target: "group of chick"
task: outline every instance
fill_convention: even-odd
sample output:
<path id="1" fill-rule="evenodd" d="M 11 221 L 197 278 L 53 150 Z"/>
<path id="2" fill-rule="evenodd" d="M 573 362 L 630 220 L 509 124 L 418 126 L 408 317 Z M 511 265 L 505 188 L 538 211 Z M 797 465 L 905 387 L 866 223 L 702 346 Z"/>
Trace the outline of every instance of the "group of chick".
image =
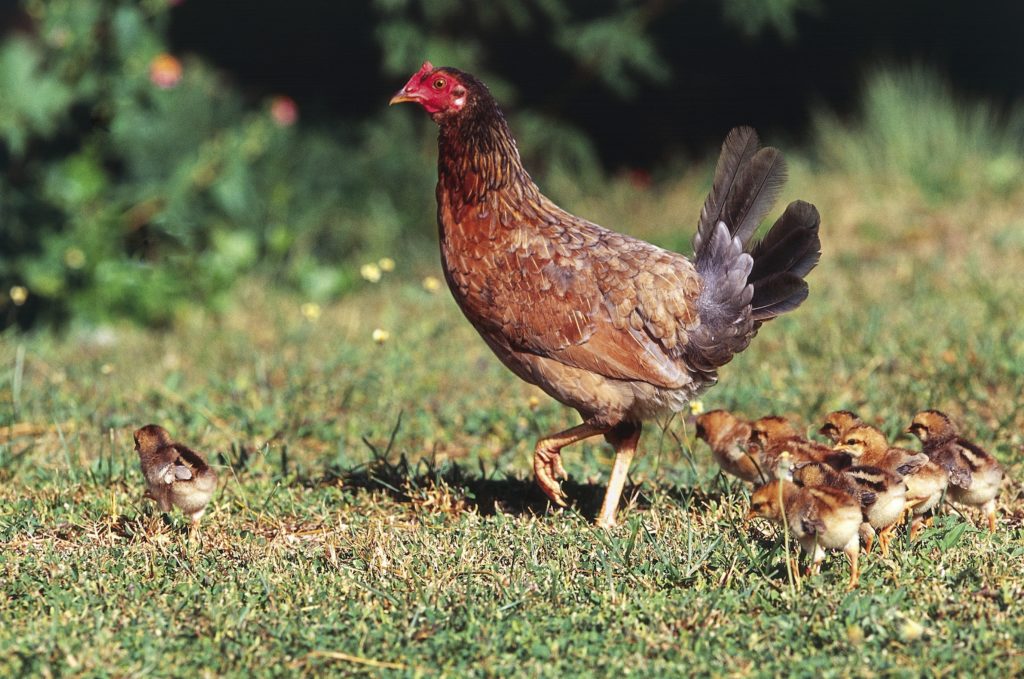
<path id="1" fill-rule="evenodd" d="M 766 416 L 751 422 L 722 409 L 701 414 L 696 421 L 696 435 L 707 443 L 722 471 L 755 485 L 747 518 L 762 517 L 787 525 L 789 531 L 811 557 L 810 573 L 818 571 L 826 549 L 842 549 L 851 563 L 850 589 L 858 585 L 858 558 L 862 541 L 868 553 L 876 539 L 885 555 L 894 530 L 908 513 L 912 518 L 910 540 L 924 527 L 926 514 L 935 510 L 944 496 L 956 504 L 981 508 L 991 531 L 996 529 L 996 500 L 1004 474 L 996 458 L 961 436 L 949 417 L 940 411 L 928 410 L 916 414 L 907 430 L 922 442 L 923 453 L 889 445 L 886 435 L 847 410 L 830 412 L 819 432 L 832 442 L 832 447 L 804 438 L 792 423 L 780 416 Z M 166 512 L 177 506 L 197 526 L 217 486 L 217 474 L 197 452 L 173 440 L 164 428 L 149 424 L 133 434 L 149 496 Z"/>
<path id="2" fill-rule="evenodd" d="M 859 578 L 858 559 L 862 540 L 869 554 L 876 538 L 884 555 L 894 531 L 908 513 L 913 517 L 909 536 L 912 541 L 943 497 L 962 506 L 980 507 L 992 532 L 996 527 L 996 500 L 1004 474 L 996 458 L 962 437 L 950 418 L 938 410 L 925 410 L 914 416 L 907 430 L 921 441 L 923 453 L 889 445 L 885 434 L 848 411 L 830 412 L 819 432 L 834 444 L 830 446 L 807 439 L 785 417 L 767 416 L 751 422 L 725 410 L 714 410 L 697 417 L 696 435 L 708 444 L 722 471 L 755 485 L 747 518 L 762 517 L 782 524 L 811 557 L 810 573 L 816 573 L 827 549 L 842 549 L 851 563 L 850 589 L 856 586 Z"/>

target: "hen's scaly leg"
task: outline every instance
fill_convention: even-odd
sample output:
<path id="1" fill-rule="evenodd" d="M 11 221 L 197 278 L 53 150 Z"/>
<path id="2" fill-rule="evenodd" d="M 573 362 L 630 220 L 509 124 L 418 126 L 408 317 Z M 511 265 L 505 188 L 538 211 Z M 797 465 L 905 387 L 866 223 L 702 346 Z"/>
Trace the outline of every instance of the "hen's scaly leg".
<path id="1" fill-rule="evenodd" d="M 556 504 L 563 507 L 567 506 L 566 497 L 560 487 L 559 479 L 568 479 L 568 475 L 561 461 L 561 449 L 566 446 L 596 435 L 608 432 L 609 428 L 584 423 L 569 429 L 541 439 L 536 444 L 534 456 L 534 467 L 536 482 L 548 497 Z"/>
<path id="2" fill-rule="evenodd" d="M 636 451 L 641 431 L 641 425 L 624 423 L 606 434 L 606 439 L 615 447 L 616 455 L 602 507 L 596 521 L 597 525 L 604 528 L 612 528 L 615 524 L 615 517 L 628 472 L 631 461 Z"/>

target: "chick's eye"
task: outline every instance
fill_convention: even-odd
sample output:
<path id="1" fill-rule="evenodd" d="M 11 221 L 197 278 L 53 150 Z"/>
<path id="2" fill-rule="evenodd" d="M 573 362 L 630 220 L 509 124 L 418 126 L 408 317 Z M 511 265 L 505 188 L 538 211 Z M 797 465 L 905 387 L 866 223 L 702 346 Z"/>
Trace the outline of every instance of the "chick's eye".
<path id="1" fill-rule="evenodd" d="M 433 87 L 438 90 L 444 88 L 446 82 L 444 78 L 438 78 L 433 81 Z"/>

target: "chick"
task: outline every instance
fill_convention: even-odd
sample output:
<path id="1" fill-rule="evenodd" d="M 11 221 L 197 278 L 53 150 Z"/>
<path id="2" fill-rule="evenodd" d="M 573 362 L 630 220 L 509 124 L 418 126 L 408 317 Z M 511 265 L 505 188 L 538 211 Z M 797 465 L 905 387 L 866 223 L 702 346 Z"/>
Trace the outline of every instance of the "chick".
<path id="1" fill-rule="evenodd" d="M 838 410 L 828 414 L 819 432 L 833 443 L 837 443 L 848 430 L 859 425 L 864 424 L 860 417 L 850 411 L 844 410 Z"/>
<path id="2" fill-rule="evenodd" d="M 934 462 L 946 470 L 949 476 L 947 495 L 952 501 L 959 504 L 979 507 L 988 520 L 989 530 L 996 531 L 996 500 L 1004 473 L 997 460 L 984 450 L 960 436 L 958 430 L 947 415 L 937 410 L 925 410 L 914 416 L 908 430 L 920 440 L 925 454 Z"/>
<path id="3" fill-rule="evenodd" d="M 181 444 L 172 441 L 167 431 L 158 425 L 151 424 L 134 431 L 135 449 L 139 456 L 141 469 L 146 480 L 148 496 L 156 501 L 161 511 L 168 512 L 175 506 L 191 518 L 193 528 L 198 526 L 217 484 L 217 474 L 197 452 Z"/>
<path id="4" fill-rule="evenodd" d="M 824 549 L 842 549 L 850 562 L 851 574 L 848 587 L 852 589 L 857 585 L 859 578 L 858 562 L 859 544 L 858 530 L 862 522 L 862 512 L 859 502 L 844 491 L 827 486 L 801 488 L 792 482 L 784 480 L 775 480 L 755 490 L 752 496 L 748 519 L 760 516 L 776 522 L 786 521 L 792 534 L 797 540 L 803 550 L 811 555 L 810 573 L 817 573 L 825 554 Z"/>
<path id="5" fill-rule="evenodd" d="M 782 452 L 789 452 L 795 464 L 806 462 L 820 462 L 839 469 L 850 465 L 850 456 L 843 452 L 838 452 L 822 444 L 809 440 L 801 435 L 797 430 L 786 418 L 779 416 L 767 416 L 751 422 L 751 441 L 762 448 L 762 457 L 768 469 L 774 469 Z"/>
<path id="6" fill-rule="evenodd" d="M 909 536 L 912 541 L 924 527 L 926 523 L 925 515 L 936 508 L 947 488 L 949 476 L 945 469 L 933 461 L 929 460 L 915 472 L 905 477 L 904 482 L 907 488 L 906 497 L 907 506 L 913 516 Z"/>
<path id="7" fill-rule="evenodd" d="M 902 476 L 913 474 L 928 461 L 928 456 L 903 448 L 890 446 L 888 440 L 882 432 L 873 426 L 862 424 L 847 430 L 833 449 L 850 454 L 858 463 L 879 467 Z"/>
<path id="8" fill-rule="evenodd" d="M 840 471 L 821 463 L 807 463 L 794 468 L 794 481 L 806 487 L 827 486 L 845 491 L 860 502 L 863 515 L 863 522 L 860 529 L 860 537 L 865 546 L 865 551 L 870 554 L 876 535 L 883 555 L 887 555 L 892 532 L 906 509 L 906 486 L 900 476 L 878 467 L 865 465 L 852 466 Z"/>
<path id="9" fill-rule="evenodd" d="M 696 420 L 696 435 L 708 444 L 717 463 L 724 472 L 751 483 L 764 483 L 771 479 L 772 470 L 764 468 L 760 447 L 750 443 L 751 427 L 749 422 L 725 410 L 713 410 L 700 415 Z"/>
<path id="10" fill-rule="evenodd" d="M 884 434 L 876 428 L 868 425 L 857 425 L 846 431 L 835 448 L 852 454 L 859 464 L 866 464 L 878 467 L 901 476 L 906 487 L 905 504 L 910 510 L 913 517 L 910 534 L 912 540 L 924 526 L 924 515 L 936 507 L 945 488 L 945 475 L 936 465 L 930 464 L 927 456 L 903 448 L 890 446 Z"/>

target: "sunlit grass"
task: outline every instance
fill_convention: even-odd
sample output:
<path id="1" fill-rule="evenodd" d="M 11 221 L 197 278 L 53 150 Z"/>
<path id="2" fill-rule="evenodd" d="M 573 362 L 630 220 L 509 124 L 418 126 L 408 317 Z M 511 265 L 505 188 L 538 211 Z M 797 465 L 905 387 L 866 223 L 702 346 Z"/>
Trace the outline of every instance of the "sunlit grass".
<path id="1" fill-rule="evenodd" d="M 391 673 L 405 675 L 563 676 L 620 673 L 730 675 L 1019 674 L 1024 667 L 1021 569 L 1024 565 L 1024 449 L 1024 329 L 1019 320 L 1024 298 L 1015 273 L 1024 269 L 1024 187 L 974 182 L 955 170 L 949 192 L 908 177 L 867 190 L 861 181 L 878 167 L 813 162 L 790 153 L 791 180 L 784 199 L 808 198 L 820 206 L 825 255 L 810 279 L 812 295 L 799 311 L 764 327 L 750 348 L 721 371 L 721 383 L 703 397 L 704 408 L 727 407 L 753 416 L 776 411 L 810 425 L 832 408 L 852 408 L 896 438 L 915 410 L 933 406 L 947 411 L 1008 467 L 996 535 L 975 528 L 971 515 L 945 514 L 912 546 L 899 538 L 890 557 L 866 556 L 860 589 L 846 594 L 843 559 L 830 557 L 822 575 L 789 592 L 779 532 L 759 523 L 745 525 L 746 490 L 717 475 L 706 449 L 693 440 L 690 413 L 647 426 L 620 527 L 607 534 L 592 527 L 611 453 L 597 441 L 565 450 L 574 509 L 554 514 L 531 482 L 530 455 L 536 436 L 572 425 L 577 416 L 511 376 L 487 350 L 442 288 L 435 259 L 394 254 L 394 270 L 335 304 L 316 304 L 253 279 L 241 285 L 234 309 L 219 316 L 196 310 L 162 333 L 123 326 L 70 330 L 66 336 L 5 334 L 0 348 L 0 674 Z M 146 501 L 131 441 L 133 427 L 158 422 L 211 457 L 224 479 L 197 539 L 189 540 L 180 514 L 163 520 Z M 598 197 L 568 192 L 569 207 L 597 222 L 686 250 L 710 174 L 697 164 L 691 175 L 646 191 L 622 177 Z"/>

